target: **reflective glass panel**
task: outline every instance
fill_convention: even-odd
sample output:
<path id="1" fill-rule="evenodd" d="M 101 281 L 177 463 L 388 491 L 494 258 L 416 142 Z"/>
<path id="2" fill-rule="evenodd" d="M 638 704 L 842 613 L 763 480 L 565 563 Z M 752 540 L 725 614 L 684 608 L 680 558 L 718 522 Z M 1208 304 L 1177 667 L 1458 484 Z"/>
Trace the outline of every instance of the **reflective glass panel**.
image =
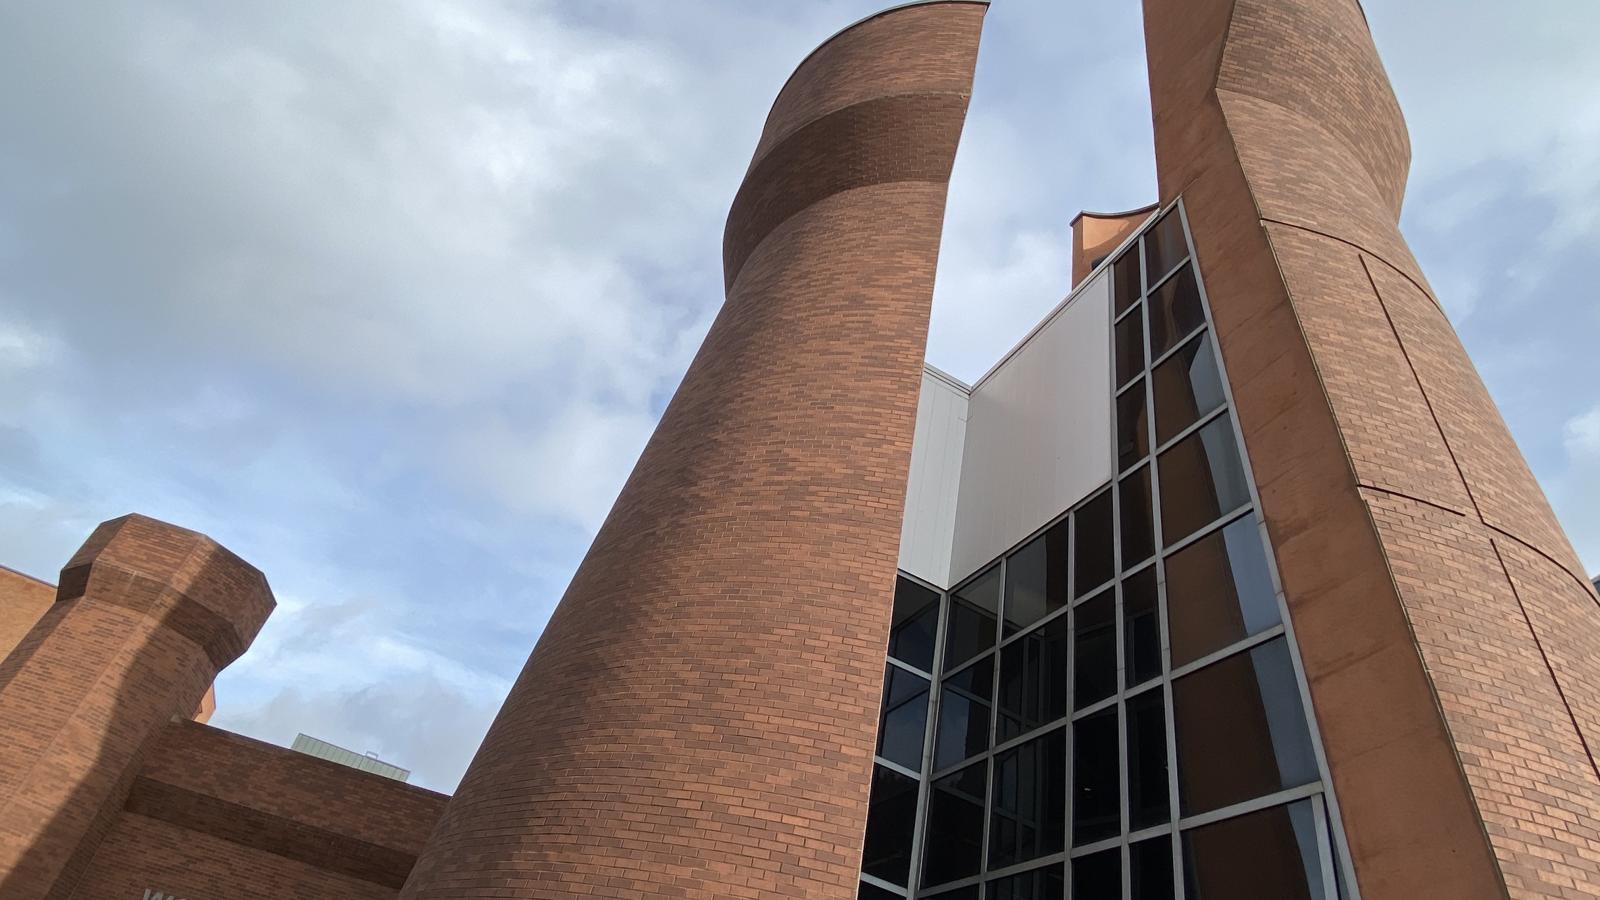
<path id="1" fill-rule="evenodd" d="M 994 565 L 952 594 L 944 657 L 944 665 L 947 670 L 989 649 L 995 642 L 1001 590 L 1000 566 Z"/>
<path id="2" fill-rule="evenodd" d="M 926 897 L 930 900 L 979 900 L 981 885 L 973 884 L 932 895 L 919 891 L 919 897 Z"/>
<path id="3" fill-rule="evenodd" d="M 1254 517 L 1246 515 L 1171 555 L 1166 561 L 1168 608 L 1173 666 L 1180 666 L 1280 624 L 1280 613 L 1259 528 Z"/>
<path id="4" fill-rule="evenodd" d="M 1148 311 L 1150 316 L 1151 352 L 1158 357 L 1205 323 L 1205 317 L 1192 267 L 1186 265 L 1182 270 L 1155 289 L 1150 299 Z"/>
<path id="5" fill-rule="evenodd" d="M 1164 443 L 1207 414 L 1223 405 L 1225 398 L 1221 379 L 1208 335 L 1201 334 L 1155 368 L 1153 378 L 1158 443 Z"/>
<path id="6" fill-rule="evenodd" d="M 1131 687 L 1156 677 L 1162 672 L 1160 623 L 1155 569 L 1149 568 L 1123 581 L 1124 643 L 1126 685 Z"/>
<path id="7" fill-rule="evenodd" d="M 1132 568 L 1153 556 L 1155 543 L 1149 466 L 1144 466 L 1120 480 L 1118 485 L 1120 506 L 1121 558 L 1123 570 Z"/>
<path id="8" fill-rule="evenodd" d="M 1188 253 L 1181 218 L 1176 210 L 1172 210 L 1162 217 L 1143 239 L 1147 272 L 1151 283 L 1155 284 L 1178 264 L 1186 258 Z"/>
<path id="9" fill-rule="evenodd" d="M 1165 823 L 1169 818 L 1169 796 L 1164 688 L 1158 687 L 1128 700 L 1126 712 L 1130 831 L 1136 831 Z"/>
<path id="10" fill-rule="evenodd" d="M 1137 302 L 1141 293 L 1140 266 L 1139 256 L 1136 245 L 1126 252 L 1113 263 L 1114 314 L 1120 314 Z"/>
<path id="11" fill-rule="evenodd" d="M 1057 863 L 1048 867 L 989 881 L 985 900 L 1053 900 L 1059 900 L 1063 895 L 1064 884 L 1061 866 Z"/>
<path id="12" fill-rule="evenodd" d="M 1111 493 L 1106 491 L 1087 502 L 1074 513 L 1074 583 L 1076 596 L 1085 596 L 1095 588 L 1111 579 L 1114 573 L 1113 509 Z"/>
<path id="13" fill-rule="evenodd" d="M 997 741 L 1006 741 L 1066 715 L 1067 699 L 1068 630 L 1066 617 L 1059 617 L 1039 629 L 1003 647 L 1001 651 L 1001 664 L 998 694 Z"/>
<path id="14" fill-rule="evenodd" d="M 942 690 L 933 769 L 940 770 L 987 750 L 989 744 L 990 714 L 993 689 L 993 657 L 989 656 L 944 679 Z"/>
<path id="15" fill-rule="evenodd" d="M 1064 729 L 1058 729 L 996 756 L 993 769 L 992 813 L 990 827 L 990 845 L 988 865 L 991 870 L 1061 851 L 1064 847 L 1066 750 Z"/>
<path id="16" fill-rule="evenodd" d="M 1192 900 L 1230 900 L 1241 897 L 1270 897 L 1276 900 L 1327 900 L 1314 821 L 1314 808 L 1310 799 L 1279 807 L 1271 808 L 1186 831 L 1182 839 L 1187 899 Z"/>
<path id="17" fill-rule="evenodd" d="M 1117 397 L 1118 451 L 1118 470 L 1124 470 L 1147 455 L 1149 451 L 1149 441 L 1146 411 L 1146 400 L 1143 381 L 1139 381 Z"/>
<path id="18" fill-rule="evenodd" d="M 1116 385 L 1121 386 L 1140 374 L 1143 370 L 1145 362 L 1144 349 L 1144 327 L 1142 315 L 1132 314 L 1118 321 L 1114 326 L 1114 337 L 1116 364 Z"/>
<path id="19" fill-rule="evenodd" d="M 987 785 L 987 762 L 980 762 L 930 784 L 929 807 L 924 843 L 923 884 L 930 886 L 979 874 L 982 861 L 985 796 Z"/>
<path id="20" fill-rule="evenodd" d="M 1068 571 L 1068 521 L 1063 519 L 1008 558 L 1005 575 L 1006 583 L 1003 630 L 1006 637 L 1024 628 L 1066 605 L 1069 597 Z"/>
<path id="21" fill-rule="evenodd" d="M 1120 830 L 1120 791 L 1118 721 L 1116 708 L 1109 708 L 1074 723 L 1073 744 L 1073 771 L 1072 794 L 1073 841 L 1076 846 L 1117 835 Z"/>
<path id="22" fill-rule="evenodd" d="M 1114 592 L 1108 590 L 1084 603 L 1075 609 L 1074 638 L 1074 709 L 1081 709 L 1112 695 L 1117 689 L 1117 654 Z"/>
<path id="23" fill-rule="evenodd" d="M 1299 690 L 1285 639 L 1281 637 L 1208 666 L 1174 681 L 1173 690 L 1181 808 L 1185 816 L 1206 812 L 1317 780 L 1318 775 Z"/>
<path id="24" fill-rule="evenodd" d="M 889 655 L 927 672 L 932 672 L 939 605 L 939 594 L 905 578 L 897 578 L 888 648 Z"/>
<path id="25" fill-rule="evenodd" d="M 858 900 L 900 900 L 901 896 L 885 889 L 862 881 L 859 886 Z"/>
<path id="26" fill-rule="evenodd" d="M 920 771 L 927 719 L 929 681 L 905 670 L 891 665 L 886 667 L 885 681 L 878 736 L 877 755 L 914 771 Z"/>
<path id="27" fill-rule="evenodd" d="M 1161 454 L 1159 458 L 1163 539 L 1169 546 L 1217 519 L 1221 514 L 1238 508 L 1249 500 L 1249 494 L 1234 437 L 1231 418 L 1223 414 Z"/>
<path id="28" fill-rule="evenodd" d="M 1121 849 L 1110 849 L 1072 860 L 1072 900 L 1121 900 Z"/>
<path id="29" fill-rule="evenodd" d="M 896 884 L 906 884 L 909 875 L 912 843 L 917 810 L 918 781 L 880 765 L 874 766 L 867 825 L 863 850 L 862 872 Z"/>
<path id="30" fill-rule="evenodd" d="M 1171 900 L 1175 895 L 1173 872 L 1173 846 L 1170 836 L 1161 837 L 1135 843 L 1130 846 L 1130 900 Z M 1265 897 L 1272 895 L 1250 894 L 1241 896 Z"/>

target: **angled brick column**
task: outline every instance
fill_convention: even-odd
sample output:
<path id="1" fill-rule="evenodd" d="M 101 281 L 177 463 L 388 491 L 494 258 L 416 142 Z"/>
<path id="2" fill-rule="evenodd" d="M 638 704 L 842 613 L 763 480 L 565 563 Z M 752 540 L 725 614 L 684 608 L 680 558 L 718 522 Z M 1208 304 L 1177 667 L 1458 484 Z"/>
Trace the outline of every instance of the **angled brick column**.
<path id="1" fill-rule="evenodd" d="M 718 318 L 495 722 L 401 896 L 409 898 L 526 897 L 855 897 L 907 473 L 948 174 L 964 117 L 984 5 L 948 1 L 902 8 L 867 20 L 829 40 L 802 65 L 778 98 L 725 231 L 727 295 Z"/>
<path id="2" fill-rule="evenodd" d="M 1397 227 L 1410 159 L 1405 126 L 1356 0 L 1144 0 L 1161 200 L 1183 197 L 1298 640 L 1363 899 L 1598 896 L 1600 889 L 1600 606 L 1563 534 Z"/>
<path id="3" fill-rule="evenodd" d="M 219 670 L 243 652 L 275 605 L 262 573 L 203 535 L 133 514 L 100 525 L 62 571 L 56 602 L 0 666 L 0 896 L 10 900 L 69 896 L 101 836 L 119 813 L 148 741 L 174 717 L 189 718 Z"/>

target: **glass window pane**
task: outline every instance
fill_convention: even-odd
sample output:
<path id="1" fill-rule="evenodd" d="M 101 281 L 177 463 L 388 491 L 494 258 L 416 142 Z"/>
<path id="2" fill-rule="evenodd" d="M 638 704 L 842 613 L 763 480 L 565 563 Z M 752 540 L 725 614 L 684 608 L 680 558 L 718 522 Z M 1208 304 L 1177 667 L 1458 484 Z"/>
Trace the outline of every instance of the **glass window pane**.
<path id="1" fill-rule="evenodd" d="M 900 900 L 901 896 L 885 889 L 862 881 L 859 886 L 858 900 Z"/>
<path id="2" fill-rule="evenodd" d="M 1073 742 L 1073 845 L 1082 845 L 1113 836 L 1120 832 L 1120 791 L 1118 722 L 1116 708 L 1109 708 L 1074 723 Z"/>
<path id="3" fill-rule="evenodd" d="M 919 897 L 925 897 L 929 900 L 979 900 L 981 885 L 973 884 L 932 895 L 920 890 L 918 893 Z"/>
<path id="4" fill-rule="evenodd" d="M 995 565 L 972 580 L 951 595 L 949 618 L 943 666 L 948 670 L 989 649 L 995 644 L 1001 585 L 1000 567 Z"/>
<path id="5" fill-rule="evenodd" d="M 1155 284 L 1188 255 L 1187 244 L 1184 237 L 1182 222 L 1177 210 L 1171 210 L 1144 236 L 1146 267 L 1151 284 Z"/>
<path id="6" fill-rule="evenodd" d="M 1120 314 L 1138 301 L 1142 290 L 1138 246 L 1136 244 L 1113 263 L 1114 315 Z"/>
<path id="7" fill-rule="evenodd" d="M 1163 539 L 1169 546 L 1217 519 L 1222 514 L 1236 509 L 1249 501 L 1249 494 L 1234 437 L 1231 417 L 1222 415 L 1159 456 Z"/>
<path id="8" fill-rule="evenodd" d="M 930 787 L 929 808 L 924 843 L 923 883 L 930 886 L 979 874 L 982 859 L 985 797 L 988 780 L 986 762 L 981 762 L 932 783 Z"/>
<path id="9" fill-rule="evenodd" d="M 1158 357 L 1205 323 L 1205 317 L 1192 267 L 1186 265 L 1182 270 L 1155 289 L 1149 302 L 1151 353 Z"/>
<path id="10" fill-rule="evenodd" d="M 1153 378 L 1154 399 L 1157 415 L 1157 443 L 1164 443 L 1207 414 L 1223 405 L 1225 399 L 1220 372 L 1217 367 L 1209 335 L 1201 334 L 1155 368 Z"/>
<path id="11" fill-rule="evenodd" d="M 933 769 L 941 770 L 989 749 L 990 709 L 993 692 L 993 656 L 988 656 L 945 679 L 942 689 Z"/>
<path id="12" fill-rule="evenodd" d="M 1293 673 L 1287 643 L 1282 637 L 1205 667 L 1174 682 L 1173 691 L 1181 809 L 1185 816 L 1202 813 L 1313 781 L 1318 777 L 1298 684 Z"/>
<path id="13" fill-rule="evenodd" d="M 1064 889 L 1062 868 L 1059 863 L 1044 868 L 989 881 L 985 900 L 1053 900 L 1060 900 Z"/>
<path id="14" fill-rule="evenodd" d="M 932 672 L 940 595 L 903 577 L 897 578 L 888 648 L 888 655 L 928 672 Z"/>
<path id="15" fill-rule="evenodd" d="M 1309 799 L 1284 806 L 1255 812 L 1185 832 L 1182 838 L 1187 899 L 1196 900 L 1220 900 L 1248 896 L 1274 897 L 1283 900 L 1327 900 L 1321 877 L 1321 860 L 1314 824 L 1314 807 Z"/>
<path id="16" fill-rule="evenodd" d="M 1081 709 L 1112 695 L 1117 689 L 1117 653 L 1114 592 L 1108 590 L 1081 605 L 1074 612 L 1074 709 Z"/>
<path id="17" fill-rule="evenodd" d="M 1169 818 L 1169 796 L 1164 688 L 1157 687 L 1127 701 L 1126 711 L 1130 831 L 1136 831 L 1165 823 Z"/>
<path id="18" fill-rule="evenodd" d="M 1153 556 L 1155 543 L 1149 466 L 1145 466 L 1123 478 L 1119 483 L 1121 549 L 1123 570 L 1132 568 Z"/>
<path id="19" fill-rule="evenodd" d="M 1072 900 L 1121 900 L 1121 853 L 1119 849 L 1110 849 L 1072 860 Z"/>
<path id="20" fill-rule="evenodd" d="M 1180 666 L 1280 624 L 1280 613 L 1269 570 L 1265 547 L 1255 517 L 1246 515 L 1173 554 L 1166 561 L 1168 608 L 1173 666 Z"/>
<path id="21" fill-rule="evenodd" d="M 1160 675 L 1162 671 L 1160 623 L 1155 570 L 1151 567 L 1123 581 L 1124 641 L 1126 685 L 1132 687 Z"/>
<path id="22" fill-rule="evenodd" d="M 918 781 L 883 766 L 874 766 L 863 854 L 862 872 L 896 884 L 905 884 L 909 877 L 912 844 L 917 808 Z"/>
<path id="23" fill-rule="evenodd" d="M 992 870 L 1061 851 L 1064 846 L 1065 806 L 1065 729 L 1057 730 L 996 756 L 993 769 L 992 810 L 988 867 Z"/>
<path id="24" fill-rule="evenodd" d="M 1117 397 L 1118 445 L 1118 470 L 1124 470 L 1147 455 L 1149 451 L 1149 441 L 1144 384 L 1141 380 Z"/>
<path id="25" fill-rule="evenodd" d="M 927 719 L 929 681 L 896 666 L 887 666 L 878 736 L 877 755 L 912 770 L 920 771 Z"/>
<path id="26" fill-rule="evenodd" d="M 1137 376 L 1143 371 L 1145 363 L 1144 346 L 1144 327 L 1142 315 L 1132 314 L 1117 322 L 1114 326 L 1115 339 L 1116 375 L 1116 384 L 1120 386 Z"/>
<path id="27" fill-rule="evenodd" d="M 1114 573 L 1114 552 L 1112 502 L 1110 491 L 1106 491 L 1086 503 L 1074 513 L 1074 583 L 1076 596 L 1085 596 L 1095 588 L 1111 579 Z"/>
<path id="28" fill-rule="evenodd" d="M 1003 630 L 1007 637 L 1067 605 L 1069 594 L 1067 574 L 1068 562 L 1068 522 L 1064 519 L 1040 536 L 1021 548 L 1008 559 L 1006 566 L 1006 585 Z"/>
<path id="29" fill-rule="evenodd" d="M 1068 640 L 1067 619 L 1059 617 L 1042 627 L 1001 649 L 1001 664 L 998 696 L 997 741 L 1006 741 L 1066 715 Z"/>
<path id="30" fill-rule="evenodd" d="M 1170 837 L 1164 836 L 1130 845 L 1130 900 L 1171 900 L 1175 895 L 1173 872 L 1173 845 Z M 1265 894 L 1247 894 L 1242 896 L 1266 897 L 1275 895 Z"/>

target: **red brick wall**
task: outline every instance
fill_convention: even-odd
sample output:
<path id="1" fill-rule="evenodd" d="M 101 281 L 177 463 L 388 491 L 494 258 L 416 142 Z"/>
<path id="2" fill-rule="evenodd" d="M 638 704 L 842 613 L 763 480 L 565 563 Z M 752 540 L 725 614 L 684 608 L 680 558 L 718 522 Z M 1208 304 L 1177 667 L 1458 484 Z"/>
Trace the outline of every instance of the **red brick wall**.
<path id="1" fill-rule="evenodd" d="M 1592 750 L 1600 744 L 1600 607 L 1560 529 L 1396 226 L 1410 157 L 1404 125 L 1356 0 L 1145 0 L 1145 15 L 1162 200 L 1184 196 L 1248 452 L 1255 472 L 1364 898 L 1600 896 L 1600 780 Z"/>
<path id="2" fill-rule="evenodd" d="M 908 465 L 948 172 L 969 86 L 984 6 L 949 2 L 886 13 L 842 34 L 811 57 L 780 96 L 727 228 L 727 301 L 401 894 L 410 898 L 509 896 L 854 897 Z M 908 158 L 887 132 L 915 122 L 940 158 Z M 763 159 L 781 153 L 796 161 L 780 170 L 763 169 Z M 771 212 L 795 196 L 811 198 L 805 208 Z"/>
<path id="3" fill-rule="evenodd" d="M 55 598 L 55 586 L 0 565 L 0 660 L 4 658 L 42 616 Z"/>

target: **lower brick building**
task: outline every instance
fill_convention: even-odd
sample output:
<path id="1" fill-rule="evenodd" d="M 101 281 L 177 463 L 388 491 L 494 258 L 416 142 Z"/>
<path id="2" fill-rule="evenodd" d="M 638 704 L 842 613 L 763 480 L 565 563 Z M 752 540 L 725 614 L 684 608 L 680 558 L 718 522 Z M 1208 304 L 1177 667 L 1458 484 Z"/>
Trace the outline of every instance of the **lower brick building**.
<path id="1" fill-rule="evenodd" d="M 1075 219 L 1072 281 L 1063 302 L 970 386 L 924 364 L 924 347 L 948 179 L 966 110 L 985 4 L 947 0 L 898 7 L 851 26 L 807 56 L 778 95 L 727 220 L 723 308 L 453 798 L 187 722 L 218 670 L 243 652 L 273 605 L 262 574 L 202 536 L 134 515 L 103 524 L 64 569 L 52 603 L 27 588 L 36 621 L 0 664 L 0 897 L 770 897 L 1141 900 L 1600 897 L 1600 601 L 1397 227 L 1410 157 L 1405 127 L 1356 0 L 1144 0 L 1159 186 L 1151 207 Z"/>

